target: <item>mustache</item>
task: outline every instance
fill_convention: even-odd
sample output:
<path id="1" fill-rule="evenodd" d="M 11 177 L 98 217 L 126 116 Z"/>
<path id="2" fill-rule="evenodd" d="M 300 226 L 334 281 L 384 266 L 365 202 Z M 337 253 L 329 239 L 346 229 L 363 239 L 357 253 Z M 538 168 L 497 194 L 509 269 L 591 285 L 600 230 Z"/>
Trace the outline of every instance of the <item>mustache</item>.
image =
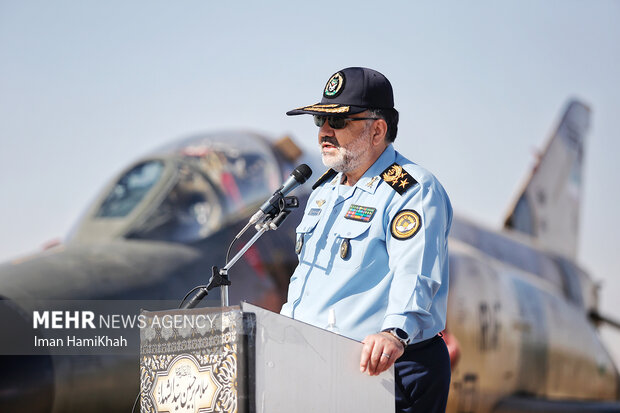
<path id="1" fill-rule="evenodd" d="M 336 147 L 340 147 L 340 144 L 339 146 L 338 142 L 335 137 L 324 136 L 322 137 L 321 138 L 321 144 L 324 143 L 328 143 Z"/>

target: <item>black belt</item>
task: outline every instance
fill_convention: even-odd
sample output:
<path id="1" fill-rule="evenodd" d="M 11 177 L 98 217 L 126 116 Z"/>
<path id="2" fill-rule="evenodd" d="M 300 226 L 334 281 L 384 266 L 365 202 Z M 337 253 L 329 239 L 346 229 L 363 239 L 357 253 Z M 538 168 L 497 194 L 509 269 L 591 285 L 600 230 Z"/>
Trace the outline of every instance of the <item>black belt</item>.
<path id="1" fill-rule="evenodd" d="M 419 342 L 407 345 L 406 349 L 405 347 L 405 352 L 406 352 L 422 348 L 427 346 L 438 340 L 442 340 L 442 338 L 439 334 L 429 339 Z"/>

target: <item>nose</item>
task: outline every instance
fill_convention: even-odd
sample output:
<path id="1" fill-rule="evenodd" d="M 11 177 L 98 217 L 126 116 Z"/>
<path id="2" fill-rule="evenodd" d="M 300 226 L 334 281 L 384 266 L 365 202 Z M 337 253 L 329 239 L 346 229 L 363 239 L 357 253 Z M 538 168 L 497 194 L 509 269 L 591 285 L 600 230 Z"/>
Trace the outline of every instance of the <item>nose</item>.
<path id="1" fill-rule="evenodd" d="M 319 129 L 318 137 L 319 141 L 319 144 L 321 144 L 322 139 L 324 136 L 331 137 L 335 137 L 335 132 L 333 128 L 329 126 L 329 122 L 325 120 L 325 122 Z"/>

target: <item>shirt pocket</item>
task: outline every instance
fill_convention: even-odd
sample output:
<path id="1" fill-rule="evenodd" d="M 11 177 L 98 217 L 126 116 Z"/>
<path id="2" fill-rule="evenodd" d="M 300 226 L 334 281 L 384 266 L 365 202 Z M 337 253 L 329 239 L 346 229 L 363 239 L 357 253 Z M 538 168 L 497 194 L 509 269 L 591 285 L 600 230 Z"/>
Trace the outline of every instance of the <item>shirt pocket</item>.
<path id="1" fill-rule="evenodd" d="M 300 223 L 296 229 L 296 240 L 295 251 L 298 256 L 303 252 L 310 237 L 314 231 L 319 221 L 320 216 L 304 215 Z"/>
<path id="2" fill-rule="evenodd" d="M 305 214 L 295 231 L 299 234 L 304 233 L 308 233 L 313 232 L 319 220 L 320 215 L 309 215 Z"/>
<path id="3" fill-rule="evenodd" d="M 334 267 L 353 269 L 357 269 L 363 265 L 368 246 L 370 242 L 369 238 L 371 222 L 363 222 L 346 219 L 342 219 L 334 228 L 335 243 L 333 249 L 334 259 L 333 263 Z"/>

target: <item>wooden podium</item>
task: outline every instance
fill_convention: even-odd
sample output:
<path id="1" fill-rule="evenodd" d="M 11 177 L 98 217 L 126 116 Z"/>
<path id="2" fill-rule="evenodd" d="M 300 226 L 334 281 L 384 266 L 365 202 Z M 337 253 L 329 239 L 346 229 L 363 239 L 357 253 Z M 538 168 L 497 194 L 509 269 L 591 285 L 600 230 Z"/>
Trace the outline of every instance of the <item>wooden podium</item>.
<path id="1" fill-rule="evenodd" d="M 393 368 L 374 378 L 359 372 L 359 362 L 362 344 L 358 342 L 247 303 L 242 303 L 240 307 L 208 308 L 154 312 L 142 312 L 140 368 L 141 390 L 141 413 L 159 412 L 182 413 L 217 412 L 261 413 L 310 412 L 316 413 L 333 412 L 394 412 L 394 379 Z"/>

